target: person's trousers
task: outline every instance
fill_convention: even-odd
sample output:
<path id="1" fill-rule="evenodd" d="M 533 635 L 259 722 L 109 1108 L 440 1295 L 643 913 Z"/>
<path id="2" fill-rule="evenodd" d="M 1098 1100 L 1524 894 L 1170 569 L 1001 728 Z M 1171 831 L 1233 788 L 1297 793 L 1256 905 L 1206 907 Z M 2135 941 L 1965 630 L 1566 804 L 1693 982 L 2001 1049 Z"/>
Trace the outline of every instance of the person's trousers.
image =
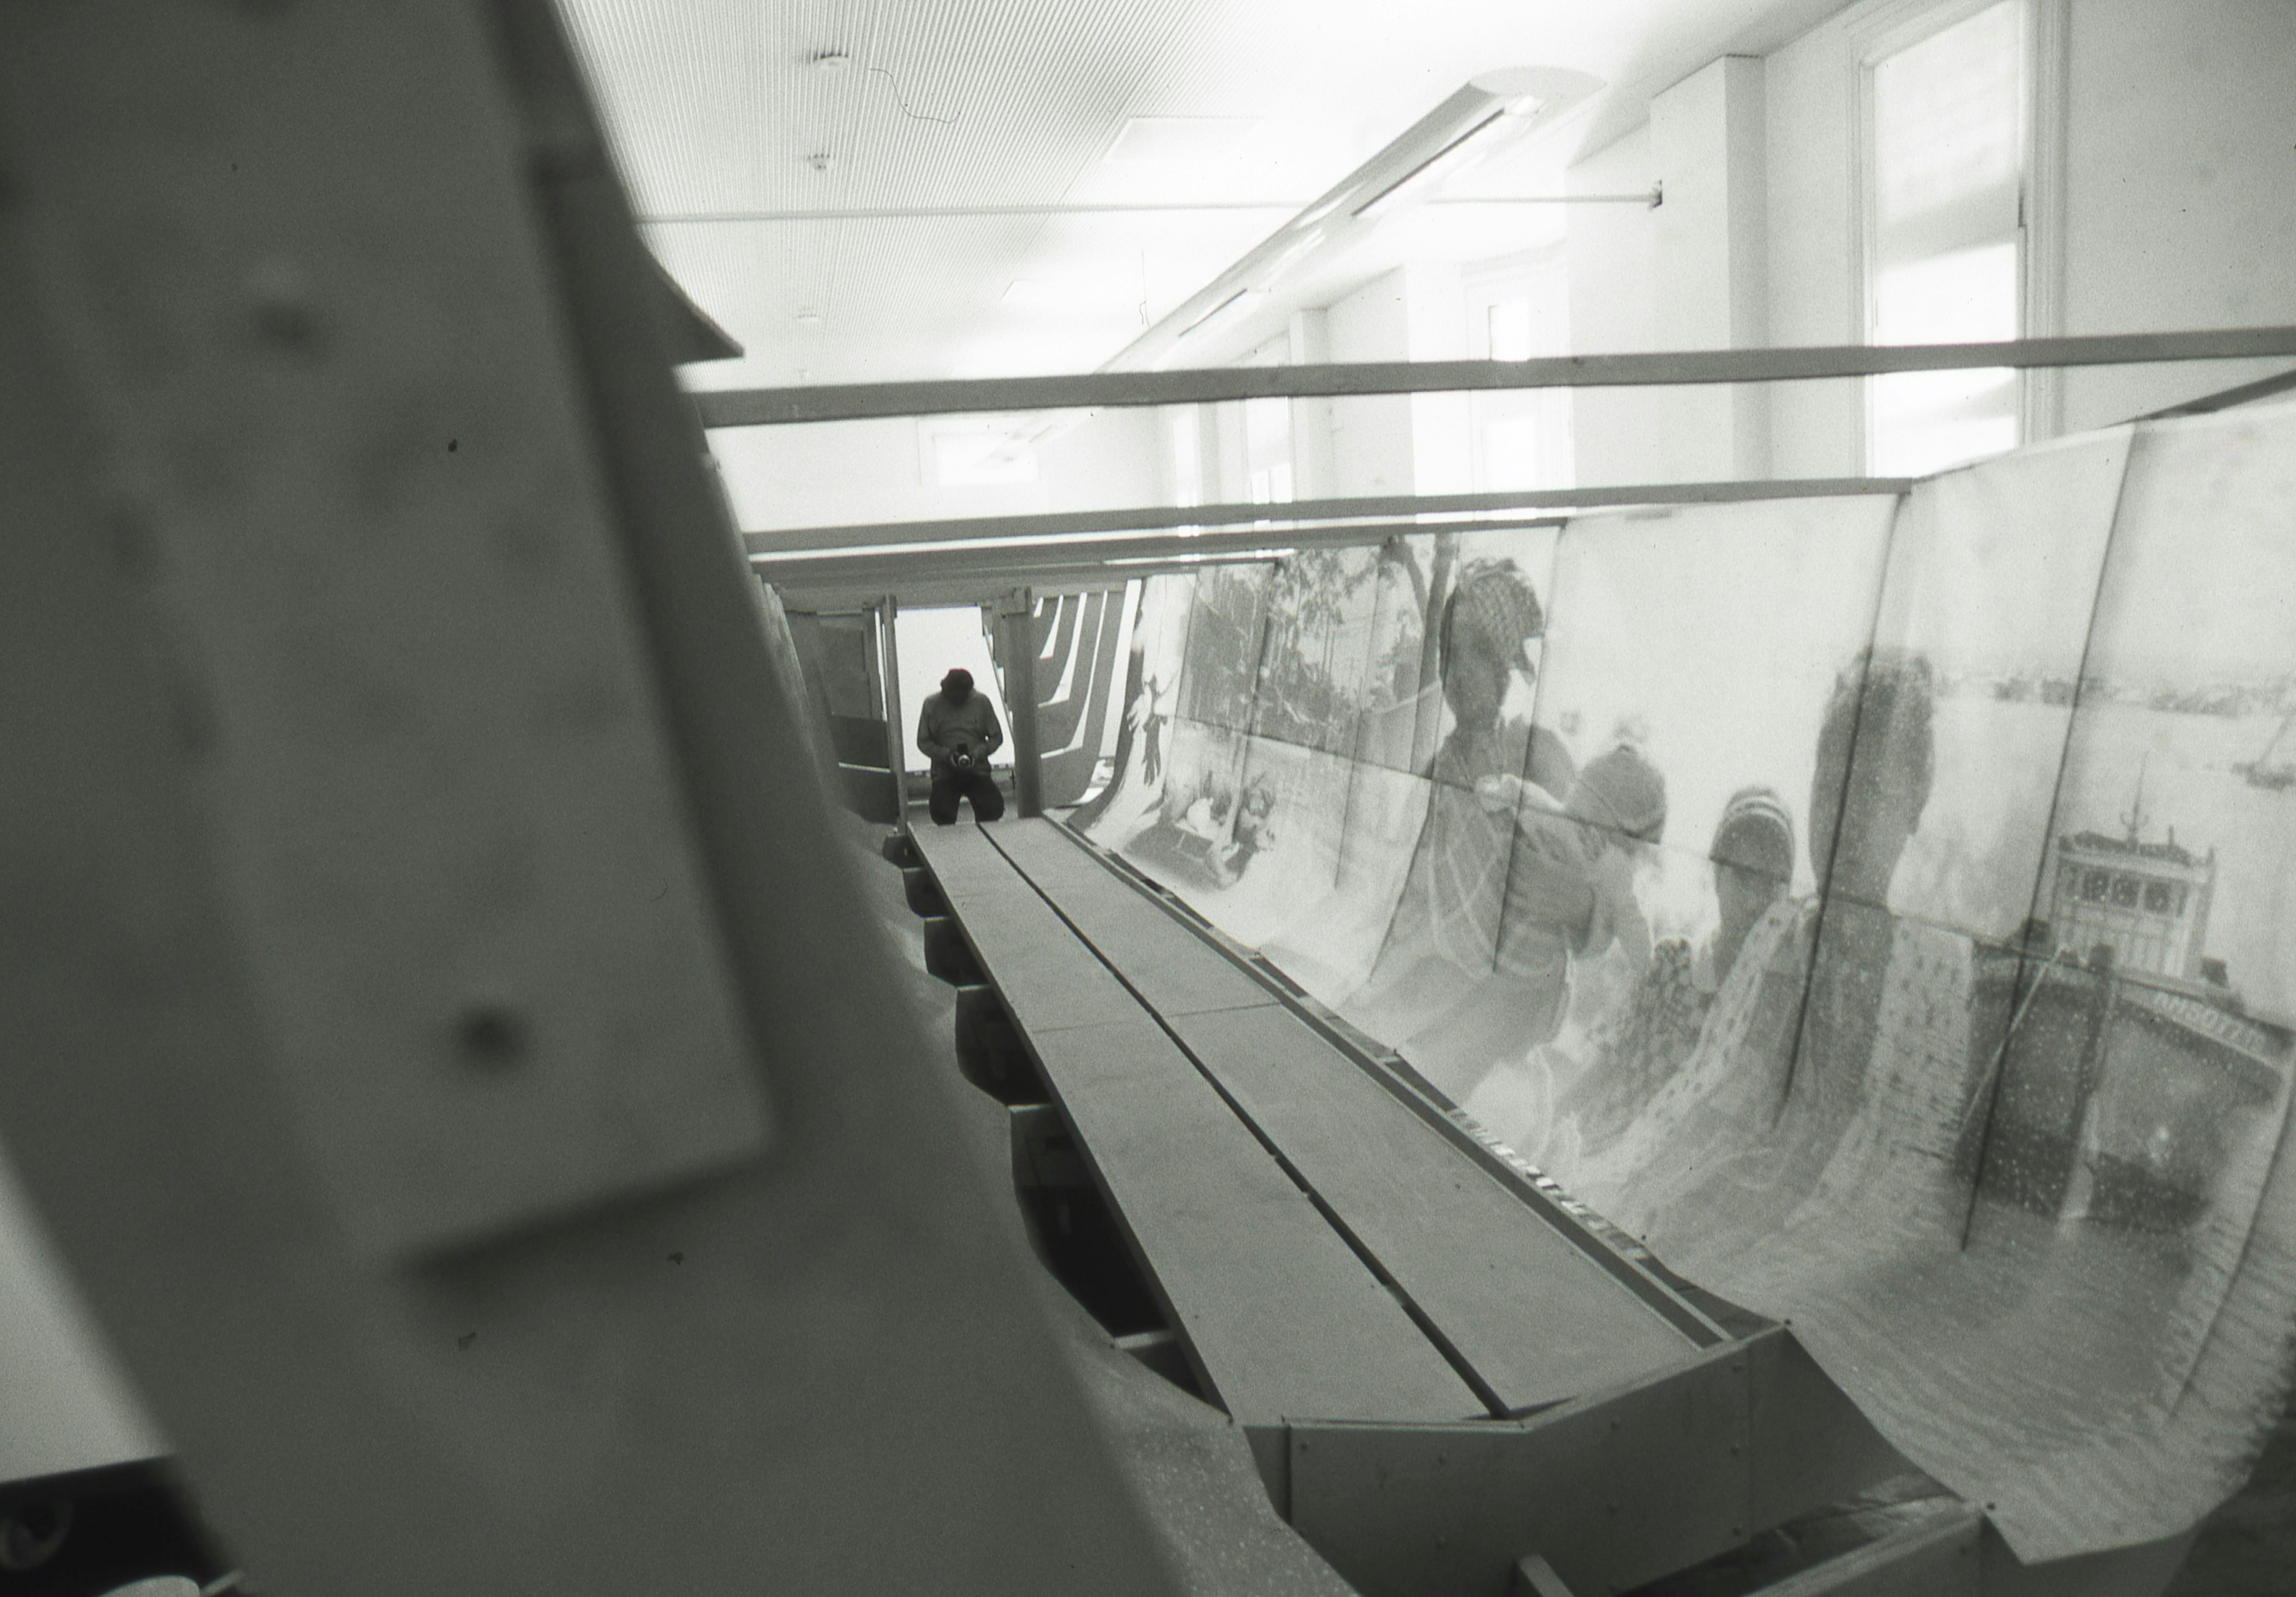
<path id="1" fill-rule="evenodd" d="M 999 819 L 1004 811 L 1004 799 L 988 773 L 981 771 L 936 771 L 932 774 L 928 803 L 930 816 L 936 825 L 952 825 L 958 818 L 960 798 L 971 798 L 976 821 L 986 823 Z"/>

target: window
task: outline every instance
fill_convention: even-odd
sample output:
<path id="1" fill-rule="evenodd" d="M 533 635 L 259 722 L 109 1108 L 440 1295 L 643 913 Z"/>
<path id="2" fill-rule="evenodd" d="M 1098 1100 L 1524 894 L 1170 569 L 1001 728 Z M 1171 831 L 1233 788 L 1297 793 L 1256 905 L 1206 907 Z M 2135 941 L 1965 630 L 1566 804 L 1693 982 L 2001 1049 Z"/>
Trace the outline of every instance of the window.
<path id="1" fill-rule="evenodd" d="M 1243 430 L 1249 501 L 1260 504 L 1289 502 L 1294 497 L 1291 401 L 1282 397 L 1264 397 L 1242 401 Z"/>
<path id="2" fill-rule="evenodd" d="M 1875 344 L 1981 341 L 2016 339 L 2022 330 L 2028 88 L 2025 0 L 2002 0 L 1870 61 L 1866 76 L 1868 274 L 1866 297 L 1867 340 Z M 2020 442 L 2020 385 L 2015 371 L 1992 369 L 1895 374 L 1868 380 L 1868 461 L 1880 475 L 1922 475 L 2008 449 Z"/>
<path id="3" fill-rule="evenodd" d="M 928 771 L 931 760 L 914 746 L 914 733 L 923 700 L 938 690 L 940 677 L 952 667 L 964 667 L 972 675 L 977 688 L 1009 733 L 1011 724 L 1002 695 L 1002 684 L 984 629 L 982 612 L 978 606 L 898 609 L 895 618 L 895 635 L 898 661 L 898 702 L 892 706 L 906 754 L 906 768 L 912 773 Z M 993 767 L 1010 766 L 1013 756 L 1009 740 L 990 758 Z"/>
<path id="4" fill-rule="evenodd" d="M 2144 908 L 2151 913 L 2165 914 L 2174 913 L 2177 907 L 2174 890 L 2170 883 L 2153 881 L 2144 884 Z"/>
<path id="5" fill-rule="evenodd" d="M 1468 268 L 1464 274 L 1468 310 L 1467 352 L 1471 357 L 1514 362 L 1568 353 L 1568 287 L 1561 252 L 1551 250 L 1503 258 Z M 1571 397 L 1570 389 L 1479 391 L 1468 398 L 1472 482 L 1480 490 L 1566 487 L 1574 484 Z"/>
<path id="6" fill-rule="evenodd" d="M 2112 878 L 2108 871 L 2091 871 L 2087 874 L 2083 885 L 2083 897 L 2092 902 L 2101 902 L 2106 899 L 2111 890 Z"/>
<path id="7" fill-rule="evenodd" d="M 1517 361 L 1531 359 L 1534 352 L 1533 324 L 1530 301 L 1525 298 L 1506 298 L 1491 302 L 1487 308 L 1487 332 L 1491 360 Z"/>
<path id="8" fill-rule="evenodd" d="M 2112 901 L 2115 905 L 2122 907 L 2133 907 L 2138 903 L 2140 885 L 2138 879 L 2123 876 L 2113 880 Z"/>

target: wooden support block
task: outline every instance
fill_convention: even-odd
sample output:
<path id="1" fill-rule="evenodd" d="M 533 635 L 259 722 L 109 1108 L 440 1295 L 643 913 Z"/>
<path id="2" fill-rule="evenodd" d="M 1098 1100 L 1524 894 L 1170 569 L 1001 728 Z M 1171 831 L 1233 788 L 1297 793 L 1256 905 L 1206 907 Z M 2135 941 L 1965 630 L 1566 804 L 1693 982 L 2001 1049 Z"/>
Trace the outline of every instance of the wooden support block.
<path id="1" fill-rule="evenodd" d="M 946 915 L 927 917 L 922 923 L 926 970 L 931 974 L 955 986 L 980 982 L 981 973 L 955 918 Z"/>
<path id="2" fill-rule="evenodd" d="M 907 866 L 902 872 L 905 897 L 909 908 L 921 918 L 947 914 L 947 901 L 929 872 L 921 866 Z"/>
<path id="3" fill-rule="evenodd" d="M 1849 1455 L 1829 1429 L 1865 1421 L 1775 1386 L 1824 1376 L 1762 1346 L 1792 1336 L 1775 1328 L 1698 1355 L 1670 1371 L 1512 1422 L 1448 1426 L 1299 1425 L 1290 1427 L 1290 1519 L 1304 1537 L 1366 1597 L 1439 1597 L 1454 1592 L 1502 1590 L 1527 1552 L 1538 1551 L 1576 1591 L 1606 1594 L 1691 1567 L 1743 1543 L 1752 1533 L 1875 1484 L 1853 1473 L 1828 1482 L 1800 1477 L 1800 1501 L 1769 1493 L 1756 1515 L 1755 1478 L 1786 1478 L 1755 1456 L 1756 1447 Z M 1762 1411 L 1805 1417 L 1816 1429 L 1754 1419 Z"/>
<path id="4" fill-rule="evenodd" d="M 1754 1597 L 1978 1597 L 1981 1590 L 1980 1545 L 1985 1521 L 1982 1511 L 1966 1503 L 1955 1503 L 1935 1517 L 1904 1527 L 1813 1568 L 1759 1589 Z"/>

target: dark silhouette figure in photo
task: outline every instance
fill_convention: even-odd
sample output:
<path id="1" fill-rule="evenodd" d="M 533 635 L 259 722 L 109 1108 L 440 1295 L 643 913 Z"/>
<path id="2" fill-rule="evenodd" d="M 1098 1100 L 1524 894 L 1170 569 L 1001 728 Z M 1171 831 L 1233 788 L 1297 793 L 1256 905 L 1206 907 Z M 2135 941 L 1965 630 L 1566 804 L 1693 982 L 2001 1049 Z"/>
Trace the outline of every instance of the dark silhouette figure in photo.
<path id="1" fill-rule="evenodd" d="M 1003 816 L 1005 803 L 991 775 L 988 758 L 1004 740 L 1001 725 L 986 696 L 977 692 L 970 672 L 959 667 L 945 674 L 939 691 L 924 700 L 916 731 L 916 747 L 931 759 L 929 812 L 935 825 L 955 824 L 962 800 L 970 798 L 977 822 L 990 823 Z"/>
<path id="2" fill-rule="evenodd" d="M 1695 946 L 1686 938 L 1669 938 L 1658 944 L 1633 993 L 1603 1028 L 1577 1118 L 1582 1149 L 1591 1153 L 1611 1145 L 1659 1091 L 1690 1061 L 1720 991 L 1728 984 L 1749 939 L 1790 890 L 1796 846 L 1794 822 L 1786 803 L 1771 789 L 1757 786 L 1740 790 L 1726 804 L 1710 847 L 1718 923 L 1705 943 Z"/>
<path id="3" fill-rule="evenodd" d="M 1801 1042 L 1795 1054 L 1792 1091 L 1831 1120 L 1848 1114 L 1861 1100 L 1872 1058 L 1891 1040 L 1881 1036 L 1882 996 L 1897 950 L 1898 924 L 1888 904 L 1890 885 L 1926 807 L 1933 778 L 1933 680 L 1929 662 L 1919 655 L 1884 651 L 1853 664 L 1839 676 L 1819 739 L 1810 801 L 1811 859 L 1820 884 L 1816 943 Z M 1965 979 L 1957 1000 L 1966 1011 Z"/>
<path id="4" fill-rule="evenodd" d="M 1888 906 L 1888 888 L 1926 807 L 1932 776 L 1933 677 L 1921 657 L 1889 651 L 1856 659 L 1838 676 L 1818 739 L 1811 792 L 1810 863 L 1822 891 L 1800 901 L 1764 888 L 1778 860 L 1774 825 L 1742 808 L 1740 840 L 1727 815 L 1716 839 L 1718 895 L 1725 895 L 1715 953 L 1734 939 L 1687 1057 L 1623 1130 L 1587 1126 L 1588 1151 L 1616 1141 L 1604 1159 L 1604 1184 L 1617 1183 L 1620 1216 L 1669 1257 L 1706 1258 L 1774 1229 L 1814 1193 L 1837 1204 L 1886 1183 L 1896 1195 L 1893 1220 L 1930 1231 L 1939 1224 L 1941 1192 L 1906 1186 L 1915 1174 L 1942 1175 L 1970 1087 L 1970 968 L 1966 944 L 1943 930 L 1898 919 Z M 1677 1143 L 1695 1135 L 1702 1157 L 1685 1162 Z"/>

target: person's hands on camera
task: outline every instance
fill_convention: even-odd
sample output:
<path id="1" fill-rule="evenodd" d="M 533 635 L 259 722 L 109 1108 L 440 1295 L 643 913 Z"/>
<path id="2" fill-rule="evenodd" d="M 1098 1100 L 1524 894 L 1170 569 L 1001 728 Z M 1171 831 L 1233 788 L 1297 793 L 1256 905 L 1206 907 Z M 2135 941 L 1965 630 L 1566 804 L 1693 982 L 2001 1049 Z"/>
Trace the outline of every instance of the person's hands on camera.
<path id="1" fill-rule="evenodd" d="M 976 767 L 976 758 L 968 745 L 959 744 L 953 749 L 950 757 L 950 764 L 956 771 L 968 772 Z"/>

